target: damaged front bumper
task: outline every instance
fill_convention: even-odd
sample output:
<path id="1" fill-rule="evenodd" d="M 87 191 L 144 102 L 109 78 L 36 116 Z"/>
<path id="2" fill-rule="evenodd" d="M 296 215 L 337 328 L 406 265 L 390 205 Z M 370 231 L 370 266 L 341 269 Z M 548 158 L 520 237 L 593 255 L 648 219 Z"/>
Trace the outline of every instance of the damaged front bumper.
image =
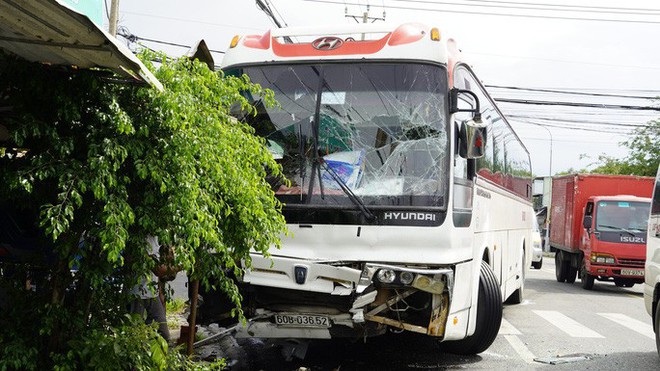
<path id="1" fill-rule="evenodd" d="M 241 280 L 246 300 L 244 307 L 249 320 L 238 332 L 237 337 L 294 338 L 367 337 L 383 334 L 388 328 L 420 333 L 442 338 L 445 332 L 455 275 L 453 267 L 428 267 L 404 265 L 391 265 L 372 263 L 312 262 L 288 258 L 274 257 L 270 259 L 257 258 L 253 260 L 253 266 Z"/>

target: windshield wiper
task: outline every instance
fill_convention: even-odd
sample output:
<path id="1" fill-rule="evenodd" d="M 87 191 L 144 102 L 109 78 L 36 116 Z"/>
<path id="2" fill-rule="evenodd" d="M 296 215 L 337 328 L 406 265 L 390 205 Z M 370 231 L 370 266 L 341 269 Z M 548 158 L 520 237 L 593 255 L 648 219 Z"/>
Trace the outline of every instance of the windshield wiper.
<path id="1" fill-rule="evenodd" d="M 319 156 L 318 158 L 318 162 L 325 171 L 329 173 L 335 182 L 339 185 L 342 190 L 348 197 L 359 209 L 368 221 L 372 221 L 376 219 L 375 215 L 371 212 L 360 198 L 353 193 L 353 192 L 335 171 L 331 167 L 327 165 L 323 158 Z"/>
<path id="2" fill-rule="evenodd" d="M 597 225 L 597 229 L 599 227 L 603 227 L 607 228 L 614 229 L 621 231 L 623 231 L 629 234 L 634 237 L 635 235 L 635 233 L 628 229 L 623 227 L 618 226 L 602 225 Z"/>

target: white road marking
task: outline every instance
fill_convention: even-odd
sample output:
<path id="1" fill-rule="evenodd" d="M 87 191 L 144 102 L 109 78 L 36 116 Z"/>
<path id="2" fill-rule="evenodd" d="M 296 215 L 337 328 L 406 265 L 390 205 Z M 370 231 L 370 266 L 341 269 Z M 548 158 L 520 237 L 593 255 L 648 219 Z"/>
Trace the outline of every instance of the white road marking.
<path id="1" fill-rule="evenodd" d="M 502 317 L 501 326 L 499 332 L 500 335 L 522 335 L 522 333 L 512 325 L 508 321 L 503 318 Z"/>
<path id="2" fill-rule="evenodd" d="M 505 338 L 510 344 L 513 348 L 524 361 L 528 363 L 533 363 L 535 358 L 534 354 L 531 352 L 518 336 L 512 335 L 504 335 Z"/>
<path id="3" fill-rule="evenodd" d="M 581 324 L 557 311 L 550 311 L 534 310 L 533 312 L 535 313 L 572 337 L 585 338 L 603 338 L 603 336 L 596 332 L 586 327 Z"/>
<path id="4" fill-rule="evenodd" d="M 654 333 L 650 323 L 639 321 L 620 313 L 599 313 L 597 314 L 630 329 L 651 339 L 655 339 L 655 333 Z"/>

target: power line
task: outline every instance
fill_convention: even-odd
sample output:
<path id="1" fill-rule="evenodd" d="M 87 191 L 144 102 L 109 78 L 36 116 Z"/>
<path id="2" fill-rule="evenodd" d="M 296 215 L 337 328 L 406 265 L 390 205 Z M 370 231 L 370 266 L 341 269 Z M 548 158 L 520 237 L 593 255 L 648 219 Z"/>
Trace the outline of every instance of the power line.
<path id="1" fill-rule="evenodd" d="M 524 115 L 511 114 L 505 116 L 508 118 L 529 119 L 544 120 L 542 121 L 560 122 L 573 123 L 589 125 L 599 125 L 620 127 L 641 128 L 649 126 L 645 124 L 624 123 L 616 122 L 618 123 L 603 121 L 577 120 L 564 119 L 553 117 L 543 117 Z"/>
<path id="2" fill-rule="evenodd" d="M 233 25 L 202 21 L 198 20 L 173 17 L 151 14 L 129 11 L 122 11 L 122 13 L 136 15 L 140 16 L 170 20 L 189 23 L 202 24 L 218 27 L 229 28 L 242 29 L 256 31 L 262 31 L 264 30 L 252 27 L 237 26 Z"/>
<path id="3" fill-rule="evenodd" d="M 617 8 L 621 11 L 607 10 L 606 8 L 596 7 L 589 7 L 573 6 L 564 8 L 564 6 L 556 4 L 551 5 L 545 4 L 529 4 L 510 2 L 490 1 L 490 3 L 496 3 L 504 5 L 474 4 L 463 4 L 455 2 L 434 1 L 424 0 L 389 0 L 392 1 L 410 3 L 417 3 L 439 5 L 448 5 L 466 7 L 495 8 L 502 9 L 529 10 L 539 10 L 555 12 L 585 12 L 590 13 L 613 14 L 646 15 L 650 12 L 660 12 L 660 10 L 648 9 L 638 11 L 636 10 L 630 10 L 623 8 Z M 486 4 L 489 1 L 479 1 Z M 508 6 L 511 4 L 517 4 L 514 6 Z"/>
<path id="4" fill-rule="evenodd" d="M 525 59 L 545 61 L 572 64 L 589 65 L 609 67 L 640 69 L 660 70 L 660 66 L 645 66 L 625 65 L 609 63 L 586 62 L 584 61 L 569 60 L 550 58 L 534 57 L 528 56 L 510 55 L 506 55 L 494 53 L 489 53 L 475 52 L 467 50 L 463 50 L 461 51 L 467 55 L 479 55 L 513 59 Z"/>
<path id="5" fill-rule="evenodd" d="M 633 130 L 611 130 L 613 129 L 608 130 L 595 128 L 585 128 L 581 127 L 569 126 L 558 125 L 540 122 L 533 120 L 522 121 L 520 120 L 511 120 L 509 121 L 525 124 L 537 125 L 539 126 L 572 130 L 584 131 L 593 132 L 613 134 L 617 134 L 630 135 Z"/>
<path id="6" fill-rule="evenodd" d="M 626 23 L 653 24 L 660 24 L 660 21 L 635 20 L 625 19 L 611 19 L 597 18 L 575 17 L 566 17 L 560 16 L 520 14 L 510 13 L 502 13 L 484 12 L 461 10 L 453 10 L 417 7 L 401 6 L 388 5 L 387 8 L 405 10 L 434 12 L 447 13 L 468 14 L 477 15 L 496 16 L 515 17 L 524 18 L 547 19 L 586 21 L 605 22 Z M 343 5 L 342 3 L 328 0 L 302 0 L 307 2 L 322 3 L 328 4 Z M 346 2 L 347 5 L 358 5 L 357 3 L 351 2 Z"/>
<path id="7" fill-rule="evenodd" d="M 566 4 L 535 3 L 534 5 L 541 6 L 552 7 L 571 8 L 594 9 L 601 9 L 616 10 L 629 11 L 652 12 L 660 12 L 660 9 L 638 8 L 612 7 L 576 5 Z M 506 4 L 525 5 L 529 5 L 528 3 L 514 2 L 510 1 L 492 0 L 461 0 L 467 2 L 494 3 Z M 394 1 L 398 0 L 391 0 Z"/>
<path id="8" fill-rule="evenodd" d="M 283 24 L 287 27 L 288 27 L 288 25 L 284 18 L 279 11 L 275 5 L 271 0 L 271 5 L 273 10 L 274 9 L 278 16 L 282 21 Z"/>
<path id="9" fill-rule="evenodd" d="M 582 140 L 559 139 L 557 139 L 553 138 L 553 142 L 557 142 L 576 143 L 611 143 L 611 140 L 592 141 Z M 521 137 L 521 140 L 525 141 L 526 140 L 547 141 L 545 142 L 549 141 L 549 138 L 545 138 L 525 137 Z"/>
<path id="10" fill-rule="evenodd" d="M 601 104 L 584 103 L 543 101 L 521 99 L 499 98 L 494 98 L 495 101 L 504 103 L 527 104 L 535 105 L 554 106 L 581 107 L 594 108 L 607 109 L 630 110 L 656 111 L 660 111 L 660 107 L 639 106 L 627 105 Z"/>
<path id="11" fill-rule="evenodd" d="M 528 88 L 512 86 L 489 85 L 485 85 L 486 88 L 491 88 L 511 90 L 522 91 L 528 91 L 550 93 L 555 93 L 564 94 L 585 96 L 604 97 L 611 97 L 624 98 L 637 99 L 656 100 L 660 98 L 656 97 L 644 96 L 622 95 L 616 94 L 594 93 L 580 92 L 576 91 L 558 90 L 548 89 L 532 88 Z"/>
<path id="12" fill-rule="evenodd" d="M 657 120 L 658 118 L 657 113 L 650 111 L 638 111 L 628 110 L 612 111 L 608 112 L 595 109 L 580 110 L 576 111 L 569 107 L 567 110 L 560 110 L 554 109 L 548 110 L 548 107 L 540 106 L 508 105 L 505 103 L 499 107 L 507 112 L 512 112 L 522 114 L 558 114 L 563 116 L 578 117 L 614 117 L 637 118 L 647 120 Z"/>
<path id="13" fill-rule="evenodd" d="M 124 27 L 121 27 L 118 34 L 126 39 L 131 42 L 144 41 L 166 45 L 184 48 L 190 49 L 193 46 L 160 40 L 148 38 L 143 37 L 135 35 L 131 33 Z M 213 52 L 222 54 L 226 53 L 224 51 L 209 49 L 210 52 Z"/>

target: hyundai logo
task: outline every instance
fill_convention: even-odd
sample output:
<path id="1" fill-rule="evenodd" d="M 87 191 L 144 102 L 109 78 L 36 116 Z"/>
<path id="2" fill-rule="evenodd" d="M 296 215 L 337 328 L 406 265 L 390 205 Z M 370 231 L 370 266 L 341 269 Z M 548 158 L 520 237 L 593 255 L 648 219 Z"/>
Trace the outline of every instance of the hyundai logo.
<path id="1" fill-rule="evenodd" d="M 312 41 L 312 45 L 315 49 L 325 51 L 333 50 L 339 48 L 343 43 L 343 39 L 336 37 L 322 37 Z"/>

